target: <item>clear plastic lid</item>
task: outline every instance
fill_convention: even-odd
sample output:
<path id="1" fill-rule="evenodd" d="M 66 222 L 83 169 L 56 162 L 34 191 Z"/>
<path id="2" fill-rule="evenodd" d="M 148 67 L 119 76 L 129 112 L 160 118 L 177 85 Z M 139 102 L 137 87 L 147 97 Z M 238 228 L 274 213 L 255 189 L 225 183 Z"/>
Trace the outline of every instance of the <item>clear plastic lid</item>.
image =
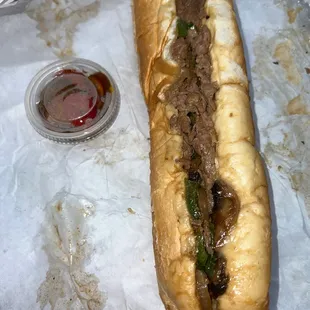
<path id="1" fill-rule="evenodd" d="M 76 58 L 57 61 L 47 66 L 37 73 L 30 83 L 26 91 L 25 100 L 25 107 L 27 116 L 30 122 L 37 132 L 43 136 L 54 141 L 62 143 L 79 143 L 93 138 L 109 129 L 114 122 L 118 114 L 120 107 L 120 98 L 119 91 L 115 82 L 108 72 L 103 68 L 94 62 L 83 59 Z"/>

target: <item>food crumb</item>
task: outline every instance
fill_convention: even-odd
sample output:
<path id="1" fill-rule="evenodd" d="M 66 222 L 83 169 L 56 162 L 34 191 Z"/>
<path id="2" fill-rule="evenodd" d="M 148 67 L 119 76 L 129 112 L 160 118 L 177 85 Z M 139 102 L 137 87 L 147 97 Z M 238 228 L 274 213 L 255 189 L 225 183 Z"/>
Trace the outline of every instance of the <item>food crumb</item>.
<path id="1" fill-rule="evenodd" d="M 143 257 L 142 261 L 145 262 L 145 259 Z"/>
<path id="2" fill-rule="evenodd" d="M 280 164 L 278 167 L 279 172 L 280 171 L 282 170 L 282 166 Z"/>
<path id="3" fill-rule="evenodd" d="M 310 68 L 305 68 L 307 74 L 310 74 Z"/>
<path id="4" fill-rule="evenodd" d="M 276 61 L 274 62 L 273 63 L 273 64 L 278 65 L 280 64 L 278 63 L 280 62 Z"/>
<path id="5" fill-rule="evenodd" d="M 131 208 L 129 208 L 127 209 L 130 214 L 136 214 L 136 212 Z"/>

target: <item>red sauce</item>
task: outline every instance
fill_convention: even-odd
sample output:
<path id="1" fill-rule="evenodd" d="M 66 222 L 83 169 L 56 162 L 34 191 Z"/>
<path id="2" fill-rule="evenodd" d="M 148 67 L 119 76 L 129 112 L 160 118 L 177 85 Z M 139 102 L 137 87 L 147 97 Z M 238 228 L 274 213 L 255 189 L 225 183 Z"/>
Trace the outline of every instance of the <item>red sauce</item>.
<path id="1" fill-rule="evenodd" d="M 48 83 L 41 93 L 41 99 L 39 105 L 39 110 L 44 118 L 49 122 L 60 124 L 66 124 L 66 128 L 71 127 L 76 127 L 84 125 L 86 122 L 94 119 L 103 107 L 106 93 L 112 93 L 113 91 L 110 81 L 101 71 L 88 76 L 84 73 L 69 69 L 65 69 L 58 72 L 53 80 Z"/>

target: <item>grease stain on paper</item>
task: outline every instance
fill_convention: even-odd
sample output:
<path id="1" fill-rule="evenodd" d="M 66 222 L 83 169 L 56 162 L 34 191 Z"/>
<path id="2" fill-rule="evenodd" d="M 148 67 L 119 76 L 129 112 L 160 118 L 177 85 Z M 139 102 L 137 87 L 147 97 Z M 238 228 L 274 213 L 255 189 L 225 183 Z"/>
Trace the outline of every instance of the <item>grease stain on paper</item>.
<path id="1" fill-rule="evenodd" d="M 108 132 L 100 137 L 97 138 L 95 143 L 100 146 L 100 148 L 94 157 L 95 164 L 106 166 L 104 165 L 112 166 L 122 161 L 127 160 L 149 160 L 149 142 L 140 132 L 133 128 L 129 127 L 127 128 L 122 128 L 118 130 Z M 93 142 L 90 142 L 90 148 L 93 144 Z"/>
<path id="2" fill-rule="evenodd" d="M 297 96 L 291 100 L 289 102 L 287 106 L 287 113 L 290 115 L 307 115 L 308 113 L 307 108 L 304 102 L 303 101 L 303 97 L 302 99 L 301 95 L 299 95 Z"/>
<path id="3" fill-rule="evenodd" d="M 94 205 L 83 197 L 70 195 L 65 193 L 59 193 L 46 208 L 46 221 L 42 233 L 45 242 L 44 249 L 48 257 L 49 263 L 49 269 L 46 274 L 46 279 L 40 286 L 37 293 L 37 300 L 42 310 L 49 304 L 52 310 L 100 310 L 104 308 L 106 297 L 99 289 L 99 279 L 93 274 L 87 273 L 84 269 L 85 261 L 89 258 L 92 249 L 88 241 L 86 221 L 88 217 L 94 214 L 95 210 Z"/>
<path id="4" fill-rule="evenodd" d="M 305 205 L 307 214 L 310 218 L 310 148 L 310 120 L 308 116 L 303 116 L 297 115 L 295 116 L 287 116 L 280 119 L 278 123 L 274 126 L 271 125 L 263 130 L 263 135 L 267 138 L 267 143 L 265 144 L 263 154 L 267 163 L 271 167 L 276 167 L 279 172 L 280 173 L 288 177 L 292 187 L 295 191 L 301 194 L 305 200 Z M 276 142 L 272 137 L 280 136 Z"/>
<path id="5" fill-rule="evenodd" d="M 302 7 L 299 7 L 295 8 L 291 8 L 287 10 L 287 12 L 288 20 L 290 24 L 294 23 L 298 14 L 299 13 L 301 12 L 303 8 Z"/>
<path id="6" fill-rule="evenodd" d="M 262 131 L 262 140 L 263 155 L 269 167 L 276 169 L 279 175 L 285 176 L 290 182 L 292 187 L 305 203 L 300 205 L 305 218 L 310 216 L 310 115 L 310 77 L 306 68 L 309 68 L 310 60 L 310 34 L 307 30 L 310 25 L 309 18 L 305 17 L 306 12 L 297 9 L 292 17 L 294 19 L 299 18 L 294 25 L 288 24 L 287 28 L 279 30 L 276 35 L 272 34 L 266 29 L 262 29 L 261 35 L 256 38 L 253 43 L 255 62 L 252 68 L 254 83 L 255 98 L 263 104 L 269 102 L 268 111 L 274 116 L 272 121 L 264 124 Z M 275 1 L 286 10 L 288 6 L 283 6 L 282 1 Z M 300 19 L 303 13 L 304 19 Z"/>
<path id="7" fill-rule="evenodd" d="M 73 56 L 75 55 L 73 48 L 73 43 L 74 35 L 77 29 L 78 25 L 94 17 L 98 14 L 100 5 L 100 0 L 73 0 L 69 1 L 65 0 L 34 0 L 28 5 L 26 12 L 29 17 L 37 21 L 37 29 L 41 32 L 37 35 L 45 41 L 47 46 L 51 48 L 58 57 Z"/>
<path id="8" fill-rule="evenodd" d="M 275 48 L 273 56 L 275 60 L 276 59 L 279 64 L 285 71 L 287 80 L 292 83 L 296 85 L 300 84 L 302 78 L 298 71 L 295 60 L 294 59 L 292 53 L 293 52 L 292 41 L 290 40 L 286 40 L 277 44 Z"/>
<path id="9" fill-rule="evenodd" d="M 276 36 L 268 37 L 268 31 L 257 37 L 253 43 L 253 49 L 256 59 L 252 71 L 257 82 L 254 89 L 256 98 L 259 99 L 266 97 L 272 98 L 276 104 L 276 108 L 279 112 L 279 116 L 287 112 L 286 107 L 290 101 L 300 95 L 305 102 L 310 102 L 309 86 L 310 80 L 305 68 L 309 67 L 310 58 L 306 51 L 310 49 L 309 42 L 295 29 L 280 30 Z"/>

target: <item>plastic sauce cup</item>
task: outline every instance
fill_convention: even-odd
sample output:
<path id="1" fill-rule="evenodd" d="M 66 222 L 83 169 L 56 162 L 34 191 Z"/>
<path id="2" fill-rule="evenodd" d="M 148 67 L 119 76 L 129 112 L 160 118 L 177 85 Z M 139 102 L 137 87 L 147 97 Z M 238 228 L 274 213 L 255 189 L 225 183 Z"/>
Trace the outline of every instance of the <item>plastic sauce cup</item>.
<path id="1" fill-rule="evenodd" d="M 89 60 L 76 58 L 57 61 L 47 66 L 37 73 L 30 83 L 26 91 L 25 98 L 25 107 L 27 116 L 31 124 L 38 133 L 47 138 L 56 142 L 73 144 L 83 142 L 93 138 L 109 129 L 114 122 L 119 112 L 120 106 L 120 95 L 116 83 L 107 71 L 99 65 Z"/>

